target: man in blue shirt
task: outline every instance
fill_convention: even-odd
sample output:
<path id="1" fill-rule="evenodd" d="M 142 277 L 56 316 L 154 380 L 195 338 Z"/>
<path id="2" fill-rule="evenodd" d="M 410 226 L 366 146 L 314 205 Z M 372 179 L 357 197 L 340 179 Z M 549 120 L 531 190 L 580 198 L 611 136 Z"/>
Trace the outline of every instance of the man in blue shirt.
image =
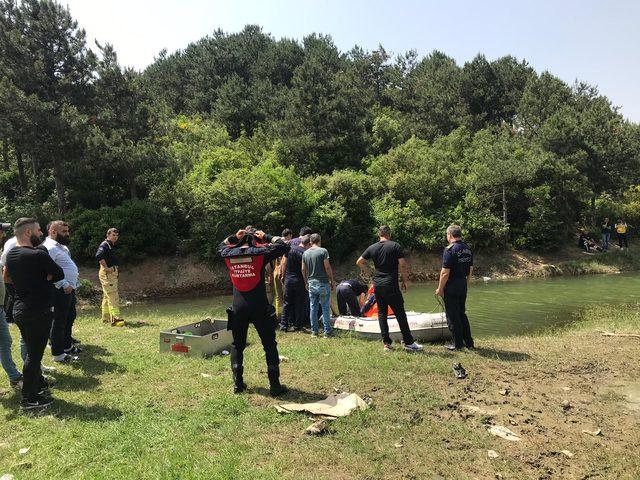
<path id="1" fill-rule="evenodd" d="M 281 269 L 285 272 L 280 276 L 283 280 L 284 292 L 284 302 L 283 313 L 280 328 L 283 331 L 292 326 L 294 330 L 302 330 L 308 321 L 309 317 L 309 297 L 302 272 L 302 260 L 304 252 L 310 247 L 310 242 L 309 235 L 304 235 L 299 244 L 292 246 L 288 253 L 284 256 L 281 262 Z"/>
<path id="2" fill-rule="evenodd" d="M 68 246 L 70 242 L 69 226 L 65 221 L 57 220 L 50 223 L 48 227 L 48 236 L 43 243 L 53 261 L 64 271 L 64 278 L 54 284 L 55 288 L 54 295 L 54 317 L 50 335 L 53 360 L 60 363 L 68 363 L 79 358 L 74 355 L 82 351 L 73 343 L 72 330 L 76 315 L 76 290 L 79 285 L 79 274 L 78 269 L 70 254 Z"/>
<path id="3" fill-rule="evenodd" d="M 473 254 L 469 246 L 462 241 L 461 227 L 457 225 L 452 225 L 447 228 L 446 234 L 449 245 L 443 251 L 443 262 L 438 287 L 435 294 L 444 298 L 445 307 L 448 325 L 453 335 L 454 343 L 444 346 L 450 350 L 461 350 L 465 346 L 470 349 L 474 349 L 474 343 L 472 337 L 468 318 L 466 314 L 466 302 L 467 290 L 473 271 Z"/>

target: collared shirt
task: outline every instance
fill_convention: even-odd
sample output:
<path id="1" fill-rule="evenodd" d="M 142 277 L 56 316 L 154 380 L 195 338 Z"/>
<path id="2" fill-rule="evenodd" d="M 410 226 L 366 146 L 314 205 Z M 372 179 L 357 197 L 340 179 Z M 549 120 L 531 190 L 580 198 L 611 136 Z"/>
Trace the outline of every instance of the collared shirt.
<path id="1" fill-rule="evenodd" d="M 4 246 L 4 250 L 0 256 L 0 268 L 5 266 L 6 264 L 6 259 L 9 252 L 9 251 L 17 245 L 17 238 L 14 236 L 5 242 Z"/>
<path id="2" fill-rule="evenodd" d="M 4 302 L 5 292 L 5 288 L 4 283 L 2 278 L 2 274 L 3 268 L 6 263 L 7 254 L 11 249 L 17 245 L 17 238 L 14 236 L 7 240 L 4 245 L 4 250 L 0 249 L 0 307 Z"/>
<path id="3" fill-rule="evenodd" d="M 443 254 L 443 268 L 447 268 L 451 270 L 447 284 L 454 282 L 465 282 L 470 273 L 470 269 L 473 265 L 473 254 L 469 246 L 461 240 L 457 240 L 445 247 Z"/>
<path id="4" fill-rule="evenodd" d="M 63 289 L 69 286 L 73 287 L 75 290 L 79 285 L 79 274 L 78 269 L 74 261 L 72 260 L 70 252 L 67 246 L 63 245 L 48 236 L 43 244 L 56 264 L 64 270 L 64 278 L 54 284 L 56 288 Z"/>
<path id="5" fill-rule="evenodd" d="M 115 253 L 115 247 L 110 241 L 106 240 L 100 244 L 95 257 L 98 261 L 103 260 L 106 262 L 107 269 L 118 265 L 118 261 Z"/>

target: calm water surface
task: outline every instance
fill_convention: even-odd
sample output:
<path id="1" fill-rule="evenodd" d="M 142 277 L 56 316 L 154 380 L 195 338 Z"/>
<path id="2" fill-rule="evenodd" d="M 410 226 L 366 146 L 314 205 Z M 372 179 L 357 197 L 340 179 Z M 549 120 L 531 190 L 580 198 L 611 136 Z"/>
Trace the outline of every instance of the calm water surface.
<path id="1" fill-rule="evenodd" d="M 470 289 L 467 304 L 468 314 L 475 336 L 492 335 L 511 335 L 541 330 L 553 326 L 566 324 L 574 320 L 579 312 L 586 307 L 596 304 L 635 303 L 640 301 L 640 275 L 621 275 L 563 277 L 540 279 L 505 281 L 475 281 Z M 124 313 L 153 317 L 154 312 L 167 316 L 172 314 L 183 317 L 187 316 L 196 319 L 211 315 L 224 318 L 224 310 L 230 302 L 230 296 L 213 296 L 196 298 L 162 299 L 127 307 Z M 426 312 L 439 311 L 440 307 L 434 296 L 435 283 L 411 284 L 405 298 L 407 309 Z"/>

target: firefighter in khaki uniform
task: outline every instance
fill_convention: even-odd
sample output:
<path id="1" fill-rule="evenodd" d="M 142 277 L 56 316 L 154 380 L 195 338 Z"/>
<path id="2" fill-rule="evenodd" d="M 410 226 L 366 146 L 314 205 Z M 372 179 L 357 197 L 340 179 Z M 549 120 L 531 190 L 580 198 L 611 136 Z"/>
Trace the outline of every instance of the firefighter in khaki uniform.
<path id="1" fill-rule="evenodd" d="M 113 326 L 120 327 L 124 326 L 124 321 L 120 316 L 120 312 L 118 288 L 118 261 L 115 252 L 115 244 L 119 237 L 119 231 L 115 228 L 111 228 L 107 231 L 106 240 L 100 244 L 95 257 L 100 263 L 99 277 L 103 291 L 102 310 L 102 319 L 104 323 L 109 323 Z"/>

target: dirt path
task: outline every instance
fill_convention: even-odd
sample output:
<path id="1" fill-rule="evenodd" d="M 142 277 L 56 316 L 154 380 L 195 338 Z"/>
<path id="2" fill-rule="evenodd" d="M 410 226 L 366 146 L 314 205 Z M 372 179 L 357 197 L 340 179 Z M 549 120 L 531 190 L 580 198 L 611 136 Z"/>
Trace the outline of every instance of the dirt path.
<path id="1" fill-rule="evenodd" d="M 512 474 L 501 472 L 501 464 L 506 458 L 512 467 L 519 464 L 519 473 L 531 478 L 637 478 L 640 473 L 640 403 L 640 368 L 637 361 L 640 345 L 639 339 L 604 337 L 598 333 L 572 333 L 557 338 L 549 337 L 501 340 L 487 345 L 477 352 L 481 359 L 475 359 L 469 354 L 470 379 L 460 382 L 453 379 L 440 391 L 449 401 L 444 407 L 431 413 L 435 420 L 460 422 L 474 429 L 487 429 L 491 426 L 504 426 L 519 437 L 521 441 L 510 441 L 497 437 L 486 449 L 495 451 L 497 459 L 487 455 L 481 478 L 492 470 L 498 478 L 514 478 Z"/>

